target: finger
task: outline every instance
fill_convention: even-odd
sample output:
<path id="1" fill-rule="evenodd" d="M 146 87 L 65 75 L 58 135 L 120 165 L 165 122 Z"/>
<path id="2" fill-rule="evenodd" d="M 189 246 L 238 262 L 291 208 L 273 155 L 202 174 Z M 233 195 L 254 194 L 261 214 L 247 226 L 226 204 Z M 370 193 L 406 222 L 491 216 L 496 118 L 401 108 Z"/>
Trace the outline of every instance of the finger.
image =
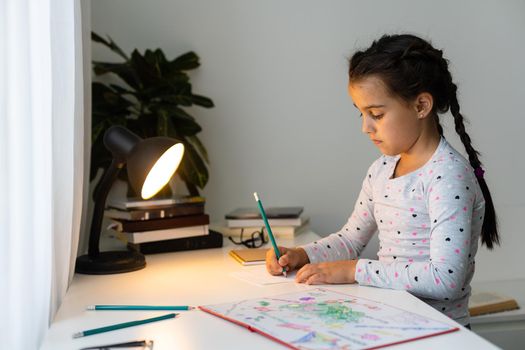
<path id="1" fill-rule="evenodd" d="M 322 274 L 320 273 L 316 273 L 312 275 L 306 280 L 305 284 L 311 285 L 322 284 L 324 283 L 324 279 Z"/>
<path id="2" fill-rule="evenodd" d="M 271 274 L 273 275 L 277 275 L 282 273 L 282 268 L 278 263 L 276 259 L 275 254 L 272 250 L 268 250 L 266 254 L 266 260 L 265 262 L 267 271 Z"/>
<path id="3" fill-rule="evenodd" d="M 267 271 L 272 275 L 281 275 L 282 273 L 282 267 L 279 266 L 279 265 L 272 263 L 267 263 Z"/>
<path id="4" fill-rule="evenodd" d="M 283 267 L 285 267 L 289 264 L 290 258 L 289 253 L 285 253 L 287 254 L 282 255 L 278 261 L 278 264 Z"/>
<path id="5" fill-rule="evenodd" d="M 306 264 L 308 265 L 305 265 L 297 272 L 295 280 L 298 283 L 304 283 L 314 272 L 313 273 L 313 268 L 311 264 Z"/>
<path id="6" fill-rule="evenodd" d="M 278 250 L 279 250 L 281 256 L 287 253 L 289 250 L 288 248 L 280 246 L 278 246 Z"/>
<path id="7" fill-rule="evenodd" d="M 275 261 L 276 256 L 275 258 L 275 253 L 273 249 L 268 249 L 266 252 L 266 260 L 269 260 L 274 259 Z"/>

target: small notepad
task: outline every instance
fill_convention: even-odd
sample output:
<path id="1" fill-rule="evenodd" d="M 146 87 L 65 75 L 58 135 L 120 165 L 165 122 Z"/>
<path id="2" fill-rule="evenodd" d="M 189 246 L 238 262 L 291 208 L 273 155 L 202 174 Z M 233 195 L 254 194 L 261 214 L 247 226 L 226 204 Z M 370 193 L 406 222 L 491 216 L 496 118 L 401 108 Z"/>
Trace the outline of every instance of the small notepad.
<path id="1" fill-rule="evenodd" d="M 231 250 L 229 254 L 236 260 L 243 265 L 255 265 L 264 264 L 266 255 L 267 249 L 240 249 L 238 250 Z"/>

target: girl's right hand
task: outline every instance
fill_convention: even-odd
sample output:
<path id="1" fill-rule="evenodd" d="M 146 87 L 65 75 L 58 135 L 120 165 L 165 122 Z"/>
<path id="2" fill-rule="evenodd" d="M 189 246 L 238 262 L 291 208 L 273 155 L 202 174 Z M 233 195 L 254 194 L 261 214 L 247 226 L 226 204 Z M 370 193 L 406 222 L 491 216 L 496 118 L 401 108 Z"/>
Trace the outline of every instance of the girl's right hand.
<path id="1" fill-rule="evenodd" d="M 269 273 L 273 275 L 281 275 L 283 272 L 283 267 L 289 272 L 299 268 L 310 262 L 305 250 L 301 248 L 294 248 L 278 247 L 281 256 L 279 260 L 277 261 L 274 249 L 269 249 L 266 254 L 266 266 Z"/>

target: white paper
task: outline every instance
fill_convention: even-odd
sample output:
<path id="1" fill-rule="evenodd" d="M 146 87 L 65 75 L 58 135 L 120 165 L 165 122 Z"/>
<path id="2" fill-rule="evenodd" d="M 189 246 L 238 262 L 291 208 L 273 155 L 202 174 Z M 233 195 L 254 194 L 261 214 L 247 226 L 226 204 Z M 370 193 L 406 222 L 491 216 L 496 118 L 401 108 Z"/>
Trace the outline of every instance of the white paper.
<path id="1" fill-rule="evenodd" d="M 273 276 L 268 273 L 265 265 L 257 265 L 255 266 L 243 266 L 240 271 L 232 272 L 230 275 L 243 281 L 259 286 L 282 283 L 293 283 L 295 279 L 296 272 L 289 273 L 287 277 L 282 276 L 284 275 L 277 276 Z"/>

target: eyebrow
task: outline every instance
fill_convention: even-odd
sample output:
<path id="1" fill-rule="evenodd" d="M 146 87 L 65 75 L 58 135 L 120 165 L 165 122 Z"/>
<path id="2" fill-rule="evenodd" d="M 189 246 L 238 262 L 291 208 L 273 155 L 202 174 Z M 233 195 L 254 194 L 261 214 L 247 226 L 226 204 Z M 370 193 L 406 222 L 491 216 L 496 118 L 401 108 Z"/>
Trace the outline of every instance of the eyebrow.
<path id="1" fill-rule="evenodd" d="M 385 107 L 385 105 L 368 105 L 370 106 L 365 106 L 364 109 L 380 108 Z M 360 109 L 354 104 L 356 103 L 353 103 L 354 107 L 358 109 Z"/>

